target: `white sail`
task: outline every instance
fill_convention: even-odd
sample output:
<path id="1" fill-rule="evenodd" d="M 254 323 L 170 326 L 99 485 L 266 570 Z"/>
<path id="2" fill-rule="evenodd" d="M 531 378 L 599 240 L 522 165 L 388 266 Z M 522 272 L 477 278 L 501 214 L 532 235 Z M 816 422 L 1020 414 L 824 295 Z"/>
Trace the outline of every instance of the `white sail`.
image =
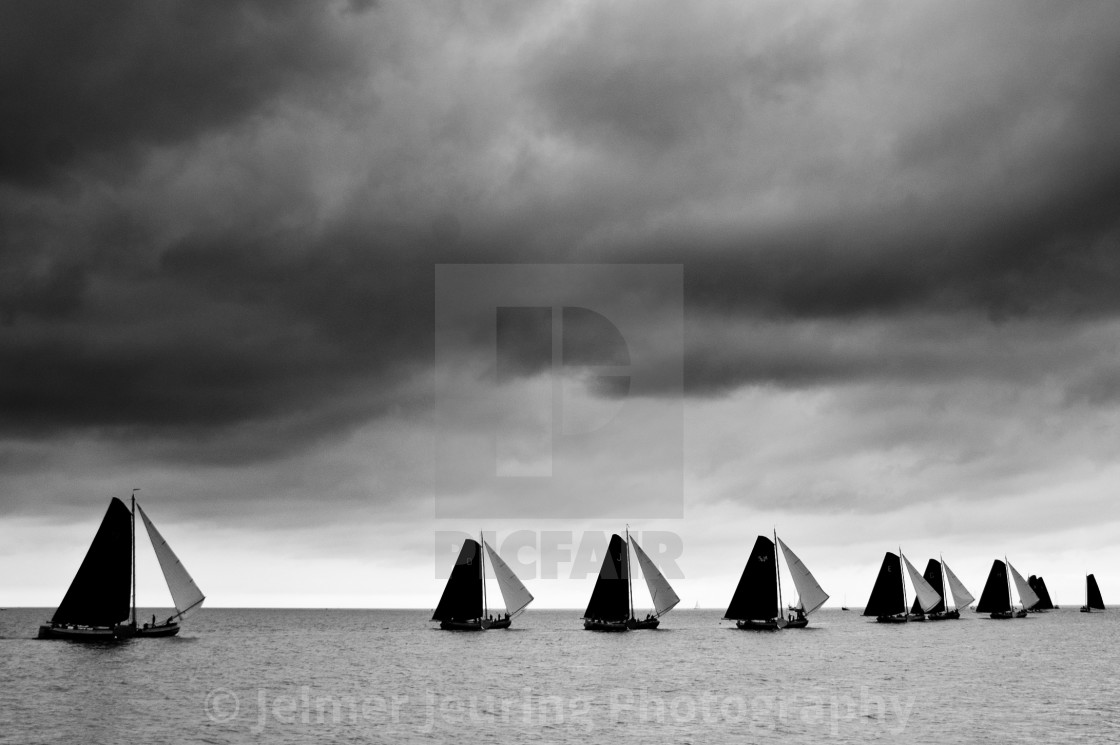
<path id="1" fill-rule="evenodd" d="M 1030 609 L 1039 602 L 1039 597 L 1030 587 L 1028 582 L 1022 576 L 1008 561 L 1007 566 L 1011 573 L 1013 578 L 1022 604 L 1024 609 Z"/>
<path id="2" fill-rule="evenodd" d="M 666 579 L 636 541 L 631 541 L 653 602 L 655 615 L 659 617 L 673 608 L 681 601 Z"/>
<path id="3" fill-rule="evenodd" d="M 916 594 L 920 606 L 924 612 L 927 612 L 941 601 L 941 597 L 937 592 L 917 571 L 904 555 L 902 557 Z"/>
<path id="4" fill-rule="evenodd" d="M 958 609 L 963 608 L 967 608 L 975 599 L 951 570 L 947 563 L 942 560 L 942 565 L 945 571 L 948 582 L 955 604 Z"/>
<path id="5" fill-rule="evenodd" d="M 818 609 L 830 597 L 823 590 L 808 569 L 780 538 L 777 538 L 799 595 L 799 606 L 806 615 Z"/>
<path id="6" fill-rule="evenodd" d="M 521 613 L 534 598 L 513 571 L 489 545 L 484 540 L 484 545 L 491 562 L 507 611 L 511 618 Z"/>
<path id="7" fill-rule="evenodd" d="M 176 608 L 178 618 L 185 618 L 188 613 L 201 606 L 205 597 L 175 554 L 143 510 L 137 505 L 137 509 L 140 513 L 150 538 Z"/>

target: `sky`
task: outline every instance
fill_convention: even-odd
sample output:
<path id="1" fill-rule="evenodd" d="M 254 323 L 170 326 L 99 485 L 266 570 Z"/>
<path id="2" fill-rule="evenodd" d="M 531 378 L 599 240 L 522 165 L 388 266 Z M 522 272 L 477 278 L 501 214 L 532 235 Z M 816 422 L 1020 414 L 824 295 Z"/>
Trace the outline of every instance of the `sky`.
<path id="1" fill-rule="evenodd" d="M 1006 556 L 1025 574 L 1043 574 L 1057 603 L 1081 603 L 1085 572 L 1096 572 L 1106 602 L 1120 602 L 1120 293 L 1120 10 L 1111 2 L 529 2 L 97 2 L 0 3 L 0 585 L 0 606 L 57 606 L 112 496 L 138 498 L 215 606 L 434 607 L 456 551 L 452 535 L 488 530 L 508 560 L 511 550 L 539 607 L 583 608 L 593 586 L 594 544 L 626 526 L 679 539 L 673 582 L 686 606 L 725 606 L 756 536 L 777 530 L 839 604 L 863 605 L 885 551 L 901 548 L 919 566 L 941 553 L 977 597 L 993 559 Z M 142 599 L 167 597 L 144 549 L 137 565 Z M 490 327 L 471 314 L 478 296 L 504 310 Z M 565 530 L 572 560 L 542 548 Z M 517 502 L 547 471 L 551 493 Z"/>

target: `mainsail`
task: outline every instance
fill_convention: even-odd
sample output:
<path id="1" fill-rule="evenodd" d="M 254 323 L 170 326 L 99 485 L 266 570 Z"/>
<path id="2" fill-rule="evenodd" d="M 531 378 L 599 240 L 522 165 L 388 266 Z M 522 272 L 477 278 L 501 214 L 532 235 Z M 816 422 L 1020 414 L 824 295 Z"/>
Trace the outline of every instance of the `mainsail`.
<path id="1" fill-rule="evenodd" d="M 937 592 L 917 571 L 904 555 L 902 557 L 914 588 L 917 599 L 923 612 L 928 612 L 941 601 L 941 597 Z"/>
<path id="2" fill-rule="evenodd" d="M 185 618 L 188 613 L 201 606 L 205 597 L 175 554 L 143 510 L 138 504 L 137 509 L 141 515 L 162 570 L 177 611 L 177 615 L 180 619 Z"/>
<path id="3" fill-rule="evenodd" d="M 619 535 L 612 534 L 589 604 L 582 618 L 593 620 L 623 622 L 630 617 L 629 600 L 629 591 L 626 566 L 628 551 L 625 543 Z"/>
<path id="4" fill-rule="evenodd" d="M 653 602 L 655 616 L 660 616 L 667 612 L 681 601 L 666 579 L 636 541 L 632 542 L 640 566 Z"/>
<path id="5" fill-rule="evenodd" d="M 931 608 L 926 611 L 921 608 L 921 603 L 920 598 L 916 597 L 910 612 L 916 614 L 920 612 L 939 613 L 943 613 L 947 609 L 944 602 L 945 594 L 942 575 L 941 564 L 936 560 L 930 559 L 923 574 L 923 578 L 933 589 L 939 596 L 938 602 Z"/>
<path id="6" fill-rule="evenodd" d="M 863 612 L 863 616 L 888 616 L 905 613 L 906 609 L 901 564 L 898 556 L 888 551 L 885 555 L 871 595 Z"/>
<path id="7" fill-rule="evenodd" d="M 951 570 L 949 566 L 946 562 L 942 561 L 945 572 L 955 605 L 958 609 L 967 607 L 975 599 Z"/>
<path id="8" fill-rule="evenodd" d="M 507 611 L 511 618 L 521 613 L 534 598 L 514 572 L 484 540 L 483 544 L 490 559 Z"/>
<path id="9" fill-rule="evenodd" d="M 52 624 L 74 624 L 86 626 L 113 626 L 127 620 L 131 609 L 132 519 L 130 511 L 120 499 L 113 498 L 90 547 L 67 592 L 52 619 Z"/>
<path id="10" fill-rule="evenodd" d="M 781 548 L 799 596 L 799 606 L 804 614 L 808 615 L 820 607 L 830 597 L 823 590 L 806 566 L 779 537 L 778 542 Z"/>
<path id="11" fill-rule="evenodd" d="M 1017 591 L 1024 609 L 1029 609 L 1035 606 L 1039 601 L 1039 597 L 1031 588 L 1027 582 L 1019 572 L 1007 561 L 1007 566 L 1010 571 L 1015 583 Z"/>
<path id="12" fill-rule="evenodd" d="M 993 564 L 979 601 L 976 607 L 977 612 L 988 613 L 1006 612 L 1011 610 L 1011 604 L 1006 569 L 1003 561 L 996 559 Z"/>
<path id="13" fill-rule="evenodd" d="M 482 598 L 483 580 L 481 569 L 481 551 L 479 543 L 471 539 L 466 539 L 463 544 L 440 601 L 432 617 L 432 621 L 464 621 L 479 619 L 483 616 Z"/>
<path id="14" fill-rule="evenodd" d="M 776 553 L 774 543 L 766 536 L 758 536 L 729 606 L 722 618 L 733 620 L 768 620 L 782 617 L 777 594 L 777 574 L 775 568 Z"/>
<path id="15" fill-rule="evenodd" d="M 1087 606 L 1092 609 L 1105 610 L 1105 605 L 1098 585 L 1094 574 L 1089 574 L 1086 579 L 1087 587 Z"/>

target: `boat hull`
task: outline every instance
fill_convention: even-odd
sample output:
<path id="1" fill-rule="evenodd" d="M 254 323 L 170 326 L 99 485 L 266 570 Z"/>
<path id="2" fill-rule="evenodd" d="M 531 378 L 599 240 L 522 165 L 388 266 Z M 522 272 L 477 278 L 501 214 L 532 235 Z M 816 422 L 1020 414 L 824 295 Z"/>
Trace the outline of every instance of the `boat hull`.
<path id="1" fill-rule="evenodd" d="M 511 624 L 511 619 L 499 619 L 490 621 L 475 620 L 469 621 L 456 621 L 452 620 L 439 622 L 441 630 L 462 631 L 476 631 L 506 629 L 510 628 Z"/>
<path id="2" fill-rule="evenodd" d="M 805 628 L 809 625 L 809 621 L 807 617 L 802 617 L 787 621 L 787 622 L 784 628 L 789 629 Z"/>
<path id="3" fill-rule="evenodd" d="M 584 622 L 584 629 L 587 630 L 609 632 L 617 632 L 631 630 L 627 621 L 606 621 L 586 619 Z"/>
<path id="4" fill-rule="evenodd" d="M 655 629 L 659 627 L 659 619 L 655 618 L 648 618 L 643 620 L 631 619 L 627 621 L 628 628 L 632 630 Z"/>
<path id="5" fill-rule="evenodd" d="M 998 611 L 990 613 L 989 618 L 996 620 L 1006 620 L 1014 618 L 1015 614 L 1011 611 Z"/>
<path id="6" fill-rule="evenodd" d="M 135 630 L 134 636 L 144 638 L 158 638 L 176 636 L 181 628 L 178 623 L 172 622 L 164 624 L 152 626 L 146 624 Z"/>
<path id="7" fill-rule="evenodd" d="M 111 642 L 131 638 L 132 634 L 131 626 L 125 625 L 110 627 L 61 626 L 50 624 L 44 624 L 39 627 L 38 638 L 87 642 Z"/>
<path id="8" fill-rule="evenodd" d="M 931 621 L 952 620 L 956 620 L 960 618 L 960 614 L 958 610 L 952 610 L 948 611 L 928 614 L 927 619 Z"/>
<path id="9" fill-rule="evenodd" d="M 786 623 L 778 619 L 756 620 L 737 620 L 736 623 L 737 628 L 742 630 L 775 631 L 784 627 Z"/>
<path id="10" fill-rule="evenodd" d="M 893 615 L 881 616 L 876 617 L 876 622 L 887 624 L 895 624 L 906 623 L 918 620 L 917 617 L 907 614 L 897 614 Z"/>

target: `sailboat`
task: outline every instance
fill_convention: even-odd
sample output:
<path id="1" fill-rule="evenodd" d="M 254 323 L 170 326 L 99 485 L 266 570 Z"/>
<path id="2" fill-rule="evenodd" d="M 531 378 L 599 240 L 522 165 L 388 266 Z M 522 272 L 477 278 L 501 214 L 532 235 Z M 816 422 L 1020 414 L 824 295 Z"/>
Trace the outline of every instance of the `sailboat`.
<path id="1" fill-rule="evenodd" d="M 604 631 L 629 631 L 631 617 L 629 579 L 629 553 L 627 544 L 618 534 L 612 534 L 589 604 L 582 617 L 585 630 Z"/>
<path id="2" fill-rule="evenodd" d="M 1088 613 L 1094 610 L 1100 610 L 1102 611 L 1106 609 L 1096 580 L 1094 574 L 1088 574 L 1086 578 L 1086 605 L 1081 607 L 1079 611 Z"/>
<path id="3" fill-rule="evenodd" d="M 941 562 L 930 558 L 922 577 L 940 597 L 937 603 L 929 609 L 926 618 L 931 621 L 946 620 L 955 620 L 960 618 L 959 609 L 968 605 L 975 599 L 954 574 L 942 558 Z M 946 584 L 950 588 L 956 608 L 949 609 L 947 601 L 949 596 L 945 591 Z M 922 613 L 917 597 L 910 613 L 917 614 Z"/>
<path id="4" fill-rule="evenodd" d="M 788 618 L 786 628 L 803 628 L 808 626 L 808 615 L 822 606 L 830 596 L 824 591 L 805 565 L 781 539 L 777 537 L 775 531 L 775 539 L 781 548 L 798 594 L 798 602 L 788 609 L 795 611 L 796 617 Z"/>
<path id="5" fill-rule="evenodd" d="M 782 610 L 775 543 L 765 536 L 759 535 L 756 540 L 729 605 L 723 616 L 723 620 L 735 620 L 738 629 L 776 630 L 784 627 L 787 623 Z"/>
<path id="6" fill-rule="evenodd" d="M 439 621 L 442 630 L 473 631 L 510 628 L 513 618 L 522 613 L 534 598 L 513 571 L 485 541 L 480 534 L 480 543 L 470 539 L 465 540 L 431 621 Z M 488 613 L 486 601 L 485 556 L 489 556 L 506 608 L 505 616 L 495 617 Z"/>
<path id="7" fill-rule="evenodd" d="M 205 597 L 170 547 L 136 501 L 134 489 L 130 509 L 118 498 L 113 498 L 89 549 L 63 600 L 49 623 L 40 626 L 37 638 L 102 641 L 141 637 L 167 637 L 176 635 L 180 629 L 179 622 L 202 605 Z M 138 624 L 136 611 L 135 528 L 137 511 L 143 520 L 177 611 L 159 624 L 153 615 L 151 623 Z"/>
<path id="8" fill-rule="evenodd" d="M 930 611 L 942 598 L 934 589 L 917 571 L 900 550 L 898 555 L 891 552 L 886 553 L 870 597 L 863 612 L 863 616 L 875 616 L 878 623 L 902 623 L 925 620 L 924 613 Z M 902 569 L 903 563 L 910 577 L 918 603 L 916 608 L 921 612 L 917 614 L 908 613 L 905 583 Z"/>
<path id="9" fill-rule="evenodd" d="M 976 607 L 976 612 L 989 613 L 991 619 L 1026 618 L 1028 608 L 1038 602 L 1038 597 L 1014 567 L 1005 561 L 994 560 L 986 583 L 979 602 Z M 1014 579 L 1024 608 L 1018 611 L 1015 610 L 1011 592 L 1011 579 Z"/>
<path id="10" fill-rule="evenodd" d="M 653 603 L 653 612 L 647 615 L 645 619 L 638 620 L 634 614 L 632 580 L 628 552 L 626 564 L 628 589 L 630 601 L 630 616 L 626 623 L 631 630 L 654 629 L 659 626 L 659 618 L 678 604 L 681 601 L 664 576 L 636 541 L 630 538 L 627 527 L 625 543 L 627 547 L 632 545 L 641 567 L 644 578 Z"/>
<path id="11" fill-rule="evenodd" d="M 1057 608 L 1055 607 L 1050 596 L 1044 580 L 1041 576 L 1030 575 L 1027 580 L 1030 587 L 1036 594 L 1039 598 L 1039 602 L 1029 610 L 1032 612 L 1040 612 Z"/>

